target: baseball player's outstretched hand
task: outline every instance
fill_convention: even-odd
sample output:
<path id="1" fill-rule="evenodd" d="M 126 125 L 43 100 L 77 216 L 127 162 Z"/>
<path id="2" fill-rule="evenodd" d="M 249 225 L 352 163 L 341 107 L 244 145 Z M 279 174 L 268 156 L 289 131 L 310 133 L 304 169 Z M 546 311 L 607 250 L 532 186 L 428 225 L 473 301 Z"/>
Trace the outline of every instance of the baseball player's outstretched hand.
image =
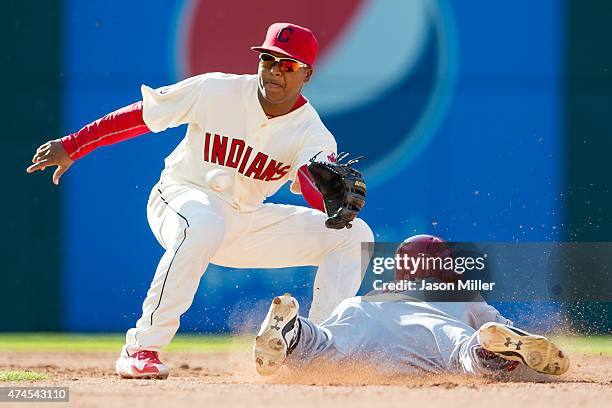
<path id="1" fill-rule="evenodd" d="M 57 168 L 53 174 L 53 183 L 58 185 L 60 177 L 66 172 L 73 163 L 73 161 L 65 150 L 59 139 L 46 142 L 37 149 L 32 159 L 32 165 L 27 168 L 27 173 L 32 173 L 38 170 L 45 170 L 45 168 L 52 166 L 57 166 Z"/>

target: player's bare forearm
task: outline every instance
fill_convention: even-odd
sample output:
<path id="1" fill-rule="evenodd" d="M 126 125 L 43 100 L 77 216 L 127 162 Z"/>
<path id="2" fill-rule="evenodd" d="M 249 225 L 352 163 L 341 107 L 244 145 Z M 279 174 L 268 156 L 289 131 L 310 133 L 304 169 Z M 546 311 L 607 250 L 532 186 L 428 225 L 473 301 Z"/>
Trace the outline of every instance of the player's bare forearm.
<path id="1" fill-rule="evenodd" d="M 60 139 L 56 139 L 47 142 L 40 146 L 36 151 L 32 159 L 33 164 L 28 167 L 26 171 L 32 173 L 38 170 L 44 170 L 48 167 L 57 166 L 52 179 L 54 184 L 58 185 L 60 177 L 68 170 L 73 163 L 73 160 L 71 159 L 61 143 Z"/>

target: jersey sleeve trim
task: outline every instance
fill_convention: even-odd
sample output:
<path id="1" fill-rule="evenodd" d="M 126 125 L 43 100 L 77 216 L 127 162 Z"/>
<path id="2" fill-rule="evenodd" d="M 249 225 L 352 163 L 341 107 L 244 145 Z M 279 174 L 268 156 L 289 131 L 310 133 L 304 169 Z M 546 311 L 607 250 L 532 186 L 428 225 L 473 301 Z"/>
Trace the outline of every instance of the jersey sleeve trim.
<path id="1" fill-rule="evenodd" d="M 301 190 L 302 195 L 306 201 L 312 208 L 325 212 L 324 200 L 322 195 L 314 183 L 307 169 L 307 165 L 304 165 L 298 169 L 297 178 L 298 183 L 292 183 L 291 188 L 295 186 L 299 188 L 300 191 L 297 191 L 298 194 Z M 296 192 L 292 190 L 292 192 Z"/>

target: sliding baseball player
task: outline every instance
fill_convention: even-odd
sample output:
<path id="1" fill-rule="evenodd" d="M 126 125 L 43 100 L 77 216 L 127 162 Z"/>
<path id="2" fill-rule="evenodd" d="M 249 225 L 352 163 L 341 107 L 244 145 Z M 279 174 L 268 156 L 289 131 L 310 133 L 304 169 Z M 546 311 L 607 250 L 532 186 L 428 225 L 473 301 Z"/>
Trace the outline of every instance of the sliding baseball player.
<path id="1" fill-rule="evenodd" d="M 262 375 L 272 375 L 285 365 L 293 369 L 302 369 L 319 362 L 337 365 L 366 364 L 377 369 L 382 374 L 452 373 L 507 378 L 521 371 L 523 376 L 526 369 L 515 370 L 521 365 L 540 373 L 559 376 L 569 369 L 569 357 L 547 338 L 531 334 L 516 328 L 493 307 L 489 305 L 480 297 L 480 301 L 452 302 L 432 302 L 418 301 L 405 292 L 386 292 L 370 296 L 348 298 L 339 305 L 321 325 L 298 315 L 299 306 L 296 300 L 288 294 L 275 298 L 254 342 L 253 355 L 257 372 Z M 440 240 L 436 237 L 420 235 L 407 240 L 397 253 L 404 252 L 405 246 L 420 245 L 419 252 L 427 251 L 426 240 Z"/>

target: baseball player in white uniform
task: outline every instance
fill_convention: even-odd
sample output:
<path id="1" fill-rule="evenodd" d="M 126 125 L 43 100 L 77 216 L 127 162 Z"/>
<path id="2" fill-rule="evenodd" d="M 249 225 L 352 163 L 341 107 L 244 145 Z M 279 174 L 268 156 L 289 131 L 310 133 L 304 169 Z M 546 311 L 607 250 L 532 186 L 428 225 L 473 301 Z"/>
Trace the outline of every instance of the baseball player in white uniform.
<path id="1" fill-rule="evenodd" d="M 548 339 L 517 329 L 493 307 L 489 305 L 479 296 L 467 302 L 431 302 L 419 301 L 406 292 L 383 292 L 365 296 L 349 298 L 340 303 L 326 320 L 319 325 L 306 318 L 298 317 L 299 306 L 296 300 L 288 294 L 275 298 L 254 342 L 253 355 L 256 369 L 260 375 L 272 375 L 284 364 L 293 369 L 303 369 L 316 362 L 351 365 L 362 364 L 376 368 L 383 375 L 407 375 L 419 373 L 450 373 L 491 376 L 501 379 L 507 379 L 520 373 L 521 377 L 531 371 L 558 376 L 569 369 L 569 357 Z"/>
<path id="2" fill-rule="evenodd" d="M 54 183 L 78 159 L 94 149 L 149 132 L 159 132 L 187 123 L 186 137 L 166 159 L 160 181 L 152 188 L 147 207 L 148 221 L 155 236 L 166 251 L 159 263 L 143 305 L 141 317 L 127 333 L 126 341 L 116 365 L 116 371 L 122 378 L 167 378 L 170 369 L 159 360 L 158 351 L 169 344 L 179 327 L 180 316 L 190 307 L 202 276 L 209 263 L 236 268 L 271 268 L 317 265 L 310 316 L 313 322 L 321 322 L 342 299 L 354 295 L 358 289 L 368 260 L 367 252 L 362 259 L 361 242 L 373 242 L 373 235 L 366 223 L 357 218 L 352 221 L 352 228 L 335 229 L 327 228 L 322 198 L 309 179 L 305 166 L 314 155 L 333 162 L 336 154 L 336 143 L 311 104 L 301 95 L 302 86 L 310 80 L 317 51 L 317 41 L 309 29 L 288 23 L 277 23 L 270 26 L 263 45 L 252 48 L 260 53 L 258 75 L 209 73 L 192 77 L 173 85 L 156 89 L 142 86 L 142 101 L 113 112 L 66 137 L 48 142 L 38 148 L 28 172 L 58 166 L 53 176 Z M 302 193 L 313 208 L 262 202 L 289 181 L 293 193 Z"/>

